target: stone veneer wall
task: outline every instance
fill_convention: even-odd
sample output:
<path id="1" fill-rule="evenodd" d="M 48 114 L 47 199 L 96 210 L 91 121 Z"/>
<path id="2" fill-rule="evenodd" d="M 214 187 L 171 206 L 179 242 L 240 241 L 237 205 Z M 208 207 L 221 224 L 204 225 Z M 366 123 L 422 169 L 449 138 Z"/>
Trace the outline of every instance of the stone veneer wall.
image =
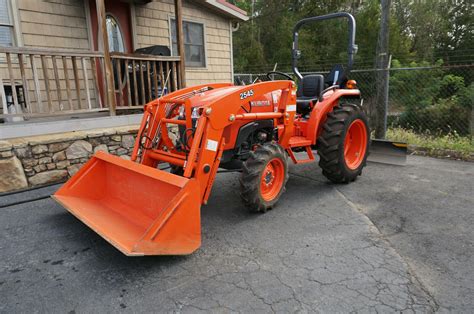
<path id="1" fill-rule="evenodd" d="M 7 192 L 62 181 L 75 174 L 90 157 L 97 151 L 105 151 L 129 160 L 133 148 L 138 125 L 118 128 L 102 129 L 32 137 L 7 140 L 0 141 L 0 192 Z"/>

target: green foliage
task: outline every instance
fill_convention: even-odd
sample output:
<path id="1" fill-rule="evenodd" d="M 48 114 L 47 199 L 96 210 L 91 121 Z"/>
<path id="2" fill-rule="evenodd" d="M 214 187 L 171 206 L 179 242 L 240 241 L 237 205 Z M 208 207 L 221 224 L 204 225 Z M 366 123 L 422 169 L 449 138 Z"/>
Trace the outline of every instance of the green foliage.
<path id="1" fill-rule="evenodd" d="M 452 132 L 442 135 L 438 135 L 426 133 L 415 133 L 413 130 L 401 128 L 389 128 L 386 135 L 389 140 L 395 141 L 406 142 L 406 143 L 427 149 L 430 154 L 440 150 L 446 150 L 458 152 L 463 158 L 468 159 L 474 154 L 474 142 L 469 137 L 461 136 L 457 132 Z"/>
<path id="2" fill-rule="evenodd" d="M 438 94 L 440 90 L 443 71 L 439 68 L 434 68 L 429 71 L 421 70 L 408 70 L 392 71 L 390 78 L 390 94 L 391 102 L 397 107 L 404 107 L 408 110 L 419 110 L 433 104 L 434 96 Z M 428 62 L 415 63 L 417 62 L 412 62 L 406 67 L 412 67 L 412 68 L 428 66 Z M 392 67 L 395 69 L 402 67 L 402 66 L 397 60 L 393 60 Z"/>
<path id="3" fill-rule="evenodd" d="M 250 20 L 242 24 L 239 30 L 234 35 L 235 72 L 246 73 L 266 72 L 272 69 L 275 63 L 279 63 L 278 70 L 290 71 L 292 34 L 293 25 L 302 18 L 341 11 L 351 12 L 355 17 L 357 22 L 357 31 L 356 40 L 359 46 L 359 52 L 356 58 L 356 68 L 370 68 L 374 66 L 376 49 L 380 20 L 380 0 L 321 0 L 315 1 L 297 0 L 229 0 L 248 12 L 251 16 Z M 465 55 L 474 51 L 474 14 L 472 8 L 472 0 L 458 0 L 454 1 L 438 0 L 421 1 L 405 0 L 392 0 L 390 27 L 390 53 L 401 62 L 405 64 L 412 60 L 427 61 L 431 63 L 438 58 L 450 63 L 473 60 Z M 300 64 L 303 71 L 318 71 L 327 70 L 337 63 L 345 63 L 347 56 L 346 48 L 347 25 L 341 21 L 328 21 L 305 27 L 300 33 L 300 47 L 303 54 Z M 474 78 L 471 73 L 471 77 L 464 77 L 468 85 Z M 457 59 L 451 56 L 459 51 Z"/>
<path id="4" fill-rule="evenodd" d="M 460 89 L 459 93 L 459 102 L 468 109 L 472 110 L 472 109 L 474 105 L 474 82 L 464 89 Z"/>
<path id="5" fill-rule="evenodd" d="M 437 67 L 427 70 L 408 70 L 398 71 L 394 70 L 390 78 L 390 99 L 393 106 L 403 112 L 398 119 L 393 122 L 396 125 L 406 128 L 414 129 L 421 132 L 428 131 L 435 133 L 441 132 L 444 133 L 455 131 L 462 135 L 469 134 L 470 113 L 473 105 L 474 83 L 467 87 L 463 77 L 447 73 L 441 67 L 441 61 L 437 61 Z M 421 67 L 426 66 L 426 62 L 419 63 L 411 62 L 408 67 Z M 393 64 L 395 68 L 402 66 L 396 59 Z"/>
<path id="6" fill-rule="evenodd" d="M 237 69 L 252 68 L 259 65 L 265 63 L 264 54 L 264 50 L 263 46 L 252 34 L 256 31 L 251 24 L 244 24 L 240 26 L 239 32 L 247 32 L 250 36 L 246 38 L 239 36 L 234 36 L 234 46 L 242 47 L 245 46 L 245 49 L 240 49 L 234 52 L 234 68 Z"/>
<path id="7" fill-rule="evenodd" d="M 466 58 L 466 52 L 474 50 L 474 8 L 472 0 L 457 0 L 455 1 L 441 1 L 440 8 L 441 15 L 439 31 L 434 34 L 436 44 L 435 53 L 438 57 L 445 59 L 449 58 L 446 52 L 453 56 L 453 52 L 459 52 L 458 57 L 454 61 L 464 61 Z"/>
<path id="8" fill-rule="evenodd" d="M 446 74 L 442 79 L 440 83 L 440 89 L 438 97 L 441 98 L 447 98 L 463 92 L 465 88 L 464 79 L 463 77 L 452 75 L 454 74 Z"/>

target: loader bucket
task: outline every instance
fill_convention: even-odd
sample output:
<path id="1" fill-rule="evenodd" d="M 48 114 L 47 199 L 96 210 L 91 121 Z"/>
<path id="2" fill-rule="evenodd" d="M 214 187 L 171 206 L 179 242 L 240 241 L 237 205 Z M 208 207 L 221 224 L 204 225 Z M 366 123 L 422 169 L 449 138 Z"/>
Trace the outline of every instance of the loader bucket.
<path id="1" fill-rule="evenodd" d="M 189 254 L 199 248 L 201 242 L 200 219 L 200 190 L 196 180 L 182 177 L 101 152 L 98 152 L 66 183 L 52 196 L 58 202 L 79 219 L 126 255 L 178 255 Z"/>

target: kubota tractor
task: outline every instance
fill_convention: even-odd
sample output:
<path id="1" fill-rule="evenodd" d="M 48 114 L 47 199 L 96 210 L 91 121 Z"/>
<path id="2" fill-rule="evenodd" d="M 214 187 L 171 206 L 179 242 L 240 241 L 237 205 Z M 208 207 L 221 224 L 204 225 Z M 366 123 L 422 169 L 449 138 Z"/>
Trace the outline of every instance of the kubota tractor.
<path id="1" fill-rule="evenodd" d="M 264 212 L 275 205 L 285 189 L 289 161 L 298 164 L 315 161 L 313 150 L 317 150 L 320 159 L 319 164 L 328 180 L 338 183 L 347 183 L 355 180 L 364 167 L 368 153 L 369 131 L 366 117 L 360 106 L 360 93 L 354 82 L 347 79 L 355 51 L 355 20 L 349 13 L 337 13 L 301 20 L 294 28 L 293 68 L 299 83 L 295 83 L 290 76 L 276 72 L 268 73 L 269 79 L 276 74 L 287 76 L 288 80 L 262 82 L 244 86 L 236 86 L 230 83 L 200 85 L 176 91 L 147 104 L 130 161 L 101 152 L 96 153 L 53 197 L 73 214 L 126 255 L 153 255 L 190 254 L 201 245 L 200 206 L 208 201 L 218 168 L 241 170 L 241 195 L 244 204 L 253 211 Z M 328 76 L 316 75 L 302 76 L 297 67 L 297 60 L 300 55 L 298 48 L 298 31 L 304 24 L 333 18 L 346 18 L 349 23 L 349 62 L 346 69 L 337 65 Z M 170 164 L 171 172 L 158 169 L 163 164 Z"/>

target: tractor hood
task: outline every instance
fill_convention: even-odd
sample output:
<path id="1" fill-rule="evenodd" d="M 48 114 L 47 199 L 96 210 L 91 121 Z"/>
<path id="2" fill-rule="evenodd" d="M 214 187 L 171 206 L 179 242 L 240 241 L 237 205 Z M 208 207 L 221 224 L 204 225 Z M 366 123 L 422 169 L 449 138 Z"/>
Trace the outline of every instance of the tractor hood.
<path id="1" fill-rule="evenodd" d="M 228 86 L 214 89 L 197 94 L 189 98 L 192 107 L 200 107 L 209 105 L 215 102 L 219 99 L 228 95 L 241 88 L 243 86 Z"/>

